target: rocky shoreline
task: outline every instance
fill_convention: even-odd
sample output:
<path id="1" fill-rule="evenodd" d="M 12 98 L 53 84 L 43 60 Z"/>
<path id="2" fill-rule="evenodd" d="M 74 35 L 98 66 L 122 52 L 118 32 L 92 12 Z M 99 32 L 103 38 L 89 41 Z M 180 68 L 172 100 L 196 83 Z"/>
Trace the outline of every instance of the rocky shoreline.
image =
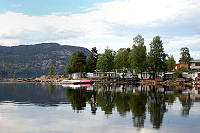
<path id="1" fill-rule="evenodd" d="M 200 81 L 190 81 L 186 79 L 180 78 L 174 79 L 176 80 L 170 80 L 172 79 L 165 80 L 162 78 L 157 78 L 154 80 L 148 80 L 130 79 L 124 79 L 124 80 L 116 78 L 111 77 L 109 80 L 108 77 L 93 77 L 91 78 L 80 78 L 83 79 L 87 79 L 91 80 L 96 84 L 130 84 L 135 84 L 152 85 L 156 85 L 173 86 L 185 86 L 200 85 Z M 1 81 L 18 82 L 35 82 L 50 83 L 54 84 L 61 83 L 65 79 L 71 79 L 71 77 L 70 76 L 62 75 L 50 75 L 46 76 L 44 75 L 39 78 L 22 78 L 12 79 L 14 78 L 6 79 L 0 79 Z"/>

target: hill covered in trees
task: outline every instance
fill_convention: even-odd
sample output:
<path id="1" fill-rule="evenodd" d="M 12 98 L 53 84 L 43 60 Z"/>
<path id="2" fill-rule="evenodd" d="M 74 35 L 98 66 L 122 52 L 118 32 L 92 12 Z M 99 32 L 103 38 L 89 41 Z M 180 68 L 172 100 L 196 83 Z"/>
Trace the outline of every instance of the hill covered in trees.
<path id="1" fill-rule="evenodd" d="M 86 48 L 66 45 L 61 45 L 57 43 L 40 43 L 42 44 L 29 45 L 11 46 L 13 47 L 0 46 L 0 77 L 12 77 L 14 72 L 16 71 L 18 76 L 19 75 L 20 75 L 24 77 L 34 77 L 44 75 L 48 75 L 50 65 L 53 64 L 58 75 L 59 74 L 64 74 L 64 71 L 66 66 L 70 59 L 73 52 L 79 49 L 81 51 L 87 56 L 89 56 L 91 52 Z"/>

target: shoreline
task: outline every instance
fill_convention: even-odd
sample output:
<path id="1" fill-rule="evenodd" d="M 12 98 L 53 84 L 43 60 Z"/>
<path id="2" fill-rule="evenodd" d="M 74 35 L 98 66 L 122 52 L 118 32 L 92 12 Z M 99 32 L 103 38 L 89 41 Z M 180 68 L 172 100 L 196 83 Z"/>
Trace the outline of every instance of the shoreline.
<path id="1" fill-rule="evenodd" d="M 200 81 L 194 81 L 180 80 L 180 77 L 179 80 L 170 80 L 172 79 L 167 80 L 159 81 L 155 79 L 156 80 L 146 80 L 148 79 L 142 80 L 133 80 L 127 79 L 129 80 L 124 80 L 120 79 L 120 80 L 115 78 L 111 78 L 110 82 L 107 78 L 80 78 L 80 80 L 92 80 L 93 82 L 93 84 L 116 84 L 133 85 L 137 84 L 148 85 L 156 85 L 173 86 L 191 86 L 195 85 L 196 86 L 200 86 Z M 0 79 L 0 81 L 17 82 L 34 82 L 43 83 L 60 84 L 67 84 L 69 83 L 61 82 L 65 79 L 70 79 L 65 76 L 60 76 L 56 78 L 52 76 L 45 76 L 47 77 L 41 76 L 43 77 L 32 79 L 34 78 L 19 78 L 15 79 L 11 78 L 7 79 Z M 74 82 L 70 83 L 73 84 L 73 83 Z"/>

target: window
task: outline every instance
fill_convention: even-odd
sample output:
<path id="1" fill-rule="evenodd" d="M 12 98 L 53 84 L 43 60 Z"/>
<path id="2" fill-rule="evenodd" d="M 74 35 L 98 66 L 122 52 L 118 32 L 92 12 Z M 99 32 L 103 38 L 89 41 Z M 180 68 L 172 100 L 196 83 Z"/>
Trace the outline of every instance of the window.
<path id="1" fill-rule="evenodd" d="M 195 63 L 195 66 L 200 66 L 200 65 L 199 61 L 198 63 Z"/>

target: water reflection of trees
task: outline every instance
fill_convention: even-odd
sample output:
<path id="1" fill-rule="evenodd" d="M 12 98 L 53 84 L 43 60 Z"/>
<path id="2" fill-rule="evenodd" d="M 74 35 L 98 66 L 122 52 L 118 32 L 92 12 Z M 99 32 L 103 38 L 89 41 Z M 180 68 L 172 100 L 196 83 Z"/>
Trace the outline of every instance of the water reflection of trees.
<path id="1" fill-rule="evenodd" d="M 189 114 L 189 110 L 190 110 L 192 105 L 193 105 L 194 102 L 190 99 L 190 95 L 180 95 L 179 98 L 180 102 L 181 100 L 182 105 L 181 114 L 183 117 L 187 117 Z"/>
<path id="2" fill-rule="evenodd" d="M 143 127 L 144 127 L 144 122 L 146 118 L 146 112 L 145 114 L 146 110 L 147 96 L 147 94 L 143 91 L 142 91 L 139 93 L 130 95 L 129 106 L 132 112 L 133 126 L 138 128 L 139 129 Z"/>
<path id="3" fill-rule="evenodd" d="M 154 87 L 153 89 L 148 92 L 149 96 L 148 97 L 148 110 L 150 113 L 150 120 L 153 125 L 153 127 L 159 129 L 161 125 L 163 120 L 164 114 L 166 111 L 165 96 L 166 98 L 165 93 L 156 91 Z"/>
<path id="4" fill-rule="evenodd" d="M 176 90 L 174 87 L 163 88 L 163 91 L 160 91 L 159 88 L 151 87 L 147 88 L 139 87 L 134 91 L 135 87 L 130 88 L 122 87 L 120 91 L 115 88 L 117 87 L 105 86 L 88 92 L 86 88 L 74 89 L 66 89 L 66 95 L 71 103 L 74 110 L 82 110 L 86 107 L 86 103 L 91 103 L 91 110 L 92 114 L 96 114 L 97 107 L 100 107 L 103 112 L 108 115 L 112 114 L 113 109 L 117 108 L 117 112 L 124 118 L 128 112 L 132 112 L 132 116 L 133 126 L 139 129 L 143 128 L 146 118 L 147 111 L 150 115 L 150 121 L 154 128 L 159 129 L 162 124 L 165 112 L 167 112 L 167 108 L 166 105 L 172 105 L 175 101 L 178 96 L 183 106 L 181 114 L 184 116 L 187 116 L 191 107 L 193 103 L 190 99 L 180 99 L 181 94 L 182 94 L 180 90 Z"/>
<path id="5" fill-rule="evenodd" d="M 52 95 L 53 95 L 54 91 L 55 91 L 56 85 L 50 84 L 49 85 L 49 94 Z"/>
<path id="6" fill-rule="evenodd" d="M 66 89 L 65 91 L 66 95 L 68 98 L 72 106 L 73 110 L 83 110 L 84 108 L 85 106 L 86 108 L 86 103 L 88 100 L 89 102 L 92 95 L 91 92 L 87 92 L 87 90 L 85 89 Z"/>

